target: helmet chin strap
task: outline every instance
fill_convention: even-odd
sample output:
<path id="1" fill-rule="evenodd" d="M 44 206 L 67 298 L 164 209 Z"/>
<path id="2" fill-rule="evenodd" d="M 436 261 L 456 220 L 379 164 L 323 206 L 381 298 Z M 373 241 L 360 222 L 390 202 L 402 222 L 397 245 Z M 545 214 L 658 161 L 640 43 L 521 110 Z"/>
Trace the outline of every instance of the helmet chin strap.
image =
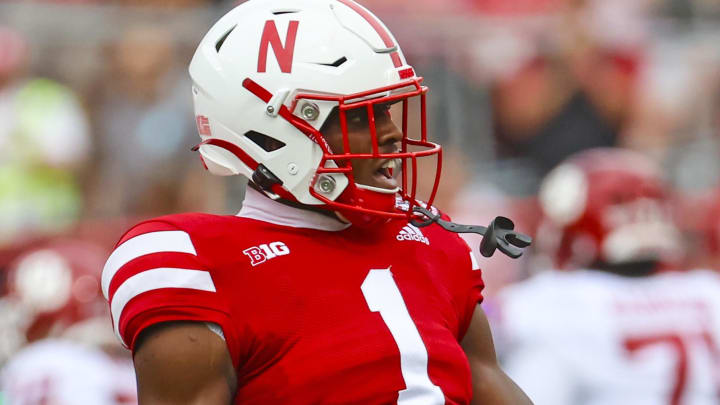
<path id="1" fill-rule="evenodd" d="M 389 194 L 393 195 L 397 194 L 400 190 L 400 187 L 396 187 L 393 189 L 388 189 L 370 186 L 369 185 L 359 184 L 356 183 L 355 186 L 360 189 L 379 193 L 384 194 Z"/>
<path id="2" fill-rule="evenodd" d="M 476 233 L 482 235 L 483 239 L 480 245 L 479 250 L 484 257 L 491 257 L 497 249 L 506 255 L 512 258 L 519 258 L 523 253 L 523 249 L 529 246 L 532 242 L 532 238 L 527 235 L 513 231 L 514 227 L 514 223 L 508 218 L 500 216 L 496 217 L 487 227 L 472 225 L 464 225 L 444 220 L 437 214 L 426 208 L 417 206 L 413 208 L 413 213 L 419 214 L 409 222 L 416 227 L 425 227 L 435 222 L 444 229 L 451 232 L 460 233 Z"/>

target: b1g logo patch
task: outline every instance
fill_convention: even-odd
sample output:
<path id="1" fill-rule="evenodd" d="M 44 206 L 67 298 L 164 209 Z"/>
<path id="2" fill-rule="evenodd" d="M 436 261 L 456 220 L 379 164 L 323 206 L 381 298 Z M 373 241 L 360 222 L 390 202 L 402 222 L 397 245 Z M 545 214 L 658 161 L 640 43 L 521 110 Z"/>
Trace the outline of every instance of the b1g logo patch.
<path id="1" fill-rule="evenodd" d="M 258 246 L 254 246 L 243 250 L 243 253 L 250 258 L 252 266 L 256 266 L 269 260 L 281 256 L 288 255 L 290 252 L 289 248 L 282 242 L 277 241 L 267 244 L 263 244 Z"/>

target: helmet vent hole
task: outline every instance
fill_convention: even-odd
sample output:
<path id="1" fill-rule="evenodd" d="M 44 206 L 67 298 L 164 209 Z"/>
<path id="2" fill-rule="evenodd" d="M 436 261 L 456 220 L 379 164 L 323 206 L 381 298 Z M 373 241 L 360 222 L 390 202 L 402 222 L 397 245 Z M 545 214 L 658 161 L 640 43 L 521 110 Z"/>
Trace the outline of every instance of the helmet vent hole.
<path id="1" fill-rule="evenodd" d="M 272 12 L 273 15 L 277 15 L 290 14 L 297 13 L 300 11 L 298 10 L 279 10 Z"/>
<path id="2" fill-rule="evenodd" d="M 344 56 L 331 63 L 320 63 L 320 65 L 332 67 L 336 67 L 335 68 L 339 67 L 346 62 L 347 62 L 348 59 Z"/>
<path id="3" fill-rule="evenodd" d="M 216 43 L 215 47 L 218 54 L 225 41 L 230 34 L 237 26 L 238 25 L 235 25 L 222 36 Z"/>
<path id="4" fill-rule="evenodd" d="M 261 133 L 254 131 L 247 131 L 244 135 L 253 142 L 261 148 L 267 152 L 271 152 L 280 149 L 286 145 L 286 144 L 276 139 Z"/>

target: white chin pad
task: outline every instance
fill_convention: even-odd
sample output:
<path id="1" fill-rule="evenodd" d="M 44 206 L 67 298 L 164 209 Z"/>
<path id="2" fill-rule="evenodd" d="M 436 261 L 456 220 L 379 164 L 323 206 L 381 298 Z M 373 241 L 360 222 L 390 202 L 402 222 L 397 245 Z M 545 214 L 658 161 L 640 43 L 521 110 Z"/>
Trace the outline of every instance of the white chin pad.
<path id="1" fill-rule="evenodd" d="M 394 194 L 399 192 L 400 191 L 400 187 L 396 187 L 392 189 L 388 189 L 370 186 L 362 184 L 359 184 L 355 183 L 357 188 L 375 192 L 385 194 Z"/>

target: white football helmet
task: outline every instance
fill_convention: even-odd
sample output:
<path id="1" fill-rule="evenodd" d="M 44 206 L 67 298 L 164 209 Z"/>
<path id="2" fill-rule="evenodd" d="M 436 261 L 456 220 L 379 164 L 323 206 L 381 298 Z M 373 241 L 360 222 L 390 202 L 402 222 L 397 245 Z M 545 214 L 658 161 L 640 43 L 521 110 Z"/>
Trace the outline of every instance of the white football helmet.
<path id="1" fill-rule="evenodd" d="M 426 88 L 406 61 L 394 37 L 380 20 L 366 9 L 351 0 L 250 0 L 240 5 L 221 18 L 203 38 L 190 64 L 197 124 L 202 141 L 197 147 L 207 170 L 218 175 L 245 175 L 270 197 L 341 212 L 354 223 L 379 217 L 392 218 L 407 218 L 416 204 L 417 158 L 431 156 L 437 161 L 434 183 L 428 203 L 432 203 L 439 182 L 442 147 L 427 140 L 425 113 Z M 370 137 L 373 142 L 373 153 L 333 153 L 320 129 L 336 108 L 347 150 L 347 111 L 358 108 L 367 109 Z M 350 163 L 352 159 L 387 159 L 402 163 L 402 189 L 389 190 L 358 184 L 354 180 Z M 402 131 L 401 151 L 397 153 L 378 153 L 374 115 L 376 105 L 394 104 L 393 120 Z M 396 210 L 396 196 L 406 201 L 404 210 Z M 410 115 L 417 117 L 418 123 L 408 123 Z M 419 133 L 412 137 L 407 134 L 414 129 Z"/>

